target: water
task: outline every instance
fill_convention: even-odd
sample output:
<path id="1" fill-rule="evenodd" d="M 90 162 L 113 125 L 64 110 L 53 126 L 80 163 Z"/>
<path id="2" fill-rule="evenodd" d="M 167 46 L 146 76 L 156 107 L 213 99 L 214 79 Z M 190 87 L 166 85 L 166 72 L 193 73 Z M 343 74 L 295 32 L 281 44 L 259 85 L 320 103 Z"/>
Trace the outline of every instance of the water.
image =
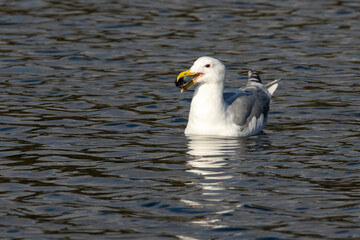
<path id="1" fill-rule="evenodd" d="M 0 234 L 2 239 L 322 239 L 360 239 L 359 119 L 360 71 L 359 38 L 360 5 L 357 0 L 341 1 L 325 0 L 313 1 L 203 1 L 67 1 L 16 0 L 0 2 L 0 151 L 1 161 Z M 192 90 L 181 94 L 173 84 L 178 73 L 189 68 L 194 60 L 204 54 L 220 58 L 227 65 L 226 91 L 245 85 L 247 69 L 254 68 L 261 73 L 266 82 L 278 78 L 283 80 L 272 101 L 269 123 L 261 135 L 245 138 L 186 138 L 184 133 Z"/>

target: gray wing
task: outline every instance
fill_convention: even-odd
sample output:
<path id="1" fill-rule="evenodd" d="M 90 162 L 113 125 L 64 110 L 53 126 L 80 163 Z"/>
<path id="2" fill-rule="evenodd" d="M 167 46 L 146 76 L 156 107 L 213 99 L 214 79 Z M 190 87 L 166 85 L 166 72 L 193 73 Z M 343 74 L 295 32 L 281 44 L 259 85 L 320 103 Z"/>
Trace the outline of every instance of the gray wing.
<path id="1" fill-rule="evenodd" d="M 263 91 L 260 87 L 254 86 L 248 86 L 240 91 L 231 93 L 224 94 L 224 98 L 225 102 L 229 105 L 229 109 L 233 112 L 233 122 L 237 125 L 241 126 L 245 126 L 251 121 L 253 117 L 259 118 L 263 113 L 266 120 L 269 109 L 270 99 L 267 93 Z"/>

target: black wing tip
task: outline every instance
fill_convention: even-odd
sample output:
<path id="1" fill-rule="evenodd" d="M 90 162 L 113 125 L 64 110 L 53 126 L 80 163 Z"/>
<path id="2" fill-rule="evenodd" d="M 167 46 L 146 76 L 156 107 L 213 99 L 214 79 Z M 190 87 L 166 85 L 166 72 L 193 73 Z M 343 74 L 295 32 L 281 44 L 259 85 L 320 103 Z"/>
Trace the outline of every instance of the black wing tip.
<path id="1" fill-rule="evenodd" d="M 261 77 L 260 76 L 256 70 L 252 69 L 251 68 L 248 72 L 248 82 L 255 82 L 262 83 Z"/>

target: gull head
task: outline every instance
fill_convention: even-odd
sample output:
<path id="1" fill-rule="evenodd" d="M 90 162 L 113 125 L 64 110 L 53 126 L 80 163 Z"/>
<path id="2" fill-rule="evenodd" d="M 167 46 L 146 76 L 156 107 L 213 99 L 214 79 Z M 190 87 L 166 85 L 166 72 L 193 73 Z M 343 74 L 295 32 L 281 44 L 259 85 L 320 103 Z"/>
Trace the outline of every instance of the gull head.
<path id="1" fill-rule="evenodd" d="M 224 64 L 220 61 L 216 59 L 211 57 L 204 56 L 199 58 L 198 58 L 190 69 L 180 73 L 177 78 L 175 82 L 176 86 L 181 89 L 181 92 L 185 91 L 196 83 L 201 84 L 223 84 L 225 77 L 225 68 Z"/>

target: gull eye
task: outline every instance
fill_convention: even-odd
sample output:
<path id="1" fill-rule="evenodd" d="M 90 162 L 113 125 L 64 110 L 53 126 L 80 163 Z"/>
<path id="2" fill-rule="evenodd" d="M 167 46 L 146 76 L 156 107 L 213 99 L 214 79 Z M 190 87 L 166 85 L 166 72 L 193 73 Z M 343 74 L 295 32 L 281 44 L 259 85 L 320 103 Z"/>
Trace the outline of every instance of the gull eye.
<path id="1" fill-rule="evenodd" d="M 205 67 L 208 68 L 212 65 L 209 64 L 206 64 Z"/>

